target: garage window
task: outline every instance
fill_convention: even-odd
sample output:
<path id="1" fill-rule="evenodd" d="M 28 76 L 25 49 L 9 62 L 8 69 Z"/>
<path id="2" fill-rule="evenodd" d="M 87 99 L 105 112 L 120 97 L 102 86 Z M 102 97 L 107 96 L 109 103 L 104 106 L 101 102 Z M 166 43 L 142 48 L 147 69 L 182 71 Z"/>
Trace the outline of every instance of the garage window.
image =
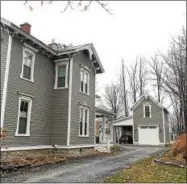
<path id="1" fill-rule="evenodd" d="M 147 129 L 149 127 L 147 126 L 141 126 L 141 129 Z"/>
<path id="2" fill-rule="evenodd" d="M 155 126 L 151 126 L 148 128 L 153 129 L 158 128 Z"/>

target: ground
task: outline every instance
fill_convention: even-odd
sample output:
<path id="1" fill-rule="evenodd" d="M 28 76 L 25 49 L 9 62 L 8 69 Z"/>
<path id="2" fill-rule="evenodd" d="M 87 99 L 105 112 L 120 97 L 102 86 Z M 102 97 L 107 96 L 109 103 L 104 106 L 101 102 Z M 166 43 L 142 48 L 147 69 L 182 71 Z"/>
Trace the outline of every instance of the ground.
<path id="1" fill-rule="evenodd" d="M 23 172 L 20 173 L 16 172 L 6 177 L 6 176 L 1 178 L 1 183 L 10 182 L 28 182 L 26 183 L 35 182 L 42 182 L 46 183 L 59 182 L 84 182 L 88 183 L 93 182 L 103 182 L 106 177 L 111 175 L 123 169 L 128 168 L 139 160 L 145 158 L 147 158 L 157 153 L 163 152 L 166 148 L 162 147 L 153 147 L 131 146 L 125 146 L 126 150 L 125 150 L 114 156 L 99 157 L 82 159 L 75 161 L 70 162 L 65 164 L 65 163 L 53 165 L 45 167 L 38 168 L 38 170 L 35 170 L 23 173 Z"/>
<path id="2" fill-rule="evenodd" d="M 106 178 L 105 181 L 107 183 L 155 183 L 186 183 L 186 169 L 184 168 L 180 168 L 176 167 L 157 164 L 153 162 L 154 158 L 155 157 L 150 157 L 152 158 L 147 158 L 138 162 L 137 164 L 133 165 L 130 169 L 122 170 L 112 176 Z"/>

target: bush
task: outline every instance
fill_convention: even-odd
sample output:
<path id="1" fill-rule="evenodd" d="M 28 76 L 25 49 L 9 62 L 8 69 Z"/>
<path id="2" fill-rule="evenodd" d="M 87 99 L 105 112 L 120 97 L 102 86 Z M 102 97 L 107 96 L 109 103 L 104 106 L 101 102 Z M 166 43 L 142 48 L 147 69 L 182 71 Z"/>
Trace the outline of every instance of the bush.
<path id="1" fill-rule="evenodd" d="M 120 147 L 116 145 L 112 146 L 110 146 L 110 151 L 120 151 Z"/>
<path id="2" fill-rule="evenodd" d="M 178 155 L 182 155 L 182 157 L 186 159 L 187 157 L 186 153 L 187 151 L 187 147 L 186 143 L 187 145 L 186 141 L 187 137 L 187 133 L 185 132 L 182 133 L 182 134 L 177 137 L 176 142 L 172 145 L 172 149 L 173 153 L 175 156 Z"/>
<path id="3" fill-rule="evenodd" d="M 5 139 L 3 138 L 7 137 L 7 131 L 4 129 L 0 128 L 0 139 Z"/>

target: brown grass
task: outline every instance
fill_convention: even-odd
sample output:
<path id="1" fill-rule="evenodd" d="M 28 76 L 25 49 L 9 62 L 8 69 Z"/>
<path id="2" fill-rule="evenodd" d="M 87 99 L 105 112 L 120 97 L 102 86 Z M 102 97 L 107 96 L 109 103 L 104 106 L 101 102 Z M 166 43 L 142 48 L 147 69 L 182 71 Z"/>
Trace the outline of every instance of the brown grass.
<path id="1" fill-rule="evenodd" d="M 62 154 L 63 155 L 59 155 L 53 156 L 55 155 L 50 155 L 34 157 L 24 157 L 19 159 L 15 159 L 11 161 L 7 162 L 1 162 L 1 167 L 14 166 L 25 165 L 29 164 L 33 166 L 39 166 L 47 164 L 53 164 L 61 162 L 65 162 L 65 161 L 78 159 L 90 157 L 97 156 L 101 156 L 114 155 L 114 153 L 104 153 L 96 151 L 94 151 L 88 154 L 72 155 L 67 156 Z"/>

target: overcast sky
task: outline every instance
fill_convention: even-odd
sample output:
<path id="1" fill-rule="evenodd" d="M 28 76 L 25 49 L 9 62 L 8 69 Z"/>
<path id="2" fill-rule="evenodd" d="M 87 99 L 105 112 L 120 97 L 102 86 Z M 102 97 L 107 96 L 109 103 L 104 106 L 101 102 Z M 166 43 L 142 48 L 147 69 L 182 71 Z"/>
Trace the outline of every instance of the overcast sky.
<path id="1" fill-rule="evenodd" d="M 121 62 L 121 57 L 123 57 L 126 65 L 130 65 L 136 58 L 136 56 L 144 56 L 148 57 L 158 50 L 165 52 L 167 49 L 171 35 L 175 35 L 180 32 L 182 26 L 186 26 L 186 1 L 155 1 L 151 2 L 143 1 L 131 1 L 108 2 L 109 7 L 113 10 L 114 15 L 112 16 L 107 13 L 95 2 L 93 2 L 90 8 L 86 13 L 78 10 L 74 11 L 69 10 L 63 14 L 59 12 L 63 10 L 64 6 L 63 2 L 54 2 L 51 4 L 45 4 L 42 8 L 39 2 L 30 2 L 34 9 L 31 13 L 29 9 L 28 5 L 23 5 L 23 1 L 1 1 L 1 16 L 18 25 L 24 22 L 29 22 L 32 26 L 31 34 L 47 44 L 49 44 L 53 38 L 58 42 L 66 44 L 72 43 L 75 45 L 93 42 L 95 46 L 105 70 L 105 74 L 100 74 L 97 87 L 100 89 L 100 94 L 102 94 L 105 85 L 115 80 L 116 82 Z M 77 5 L 75 1 L 73 5 Z"/>

